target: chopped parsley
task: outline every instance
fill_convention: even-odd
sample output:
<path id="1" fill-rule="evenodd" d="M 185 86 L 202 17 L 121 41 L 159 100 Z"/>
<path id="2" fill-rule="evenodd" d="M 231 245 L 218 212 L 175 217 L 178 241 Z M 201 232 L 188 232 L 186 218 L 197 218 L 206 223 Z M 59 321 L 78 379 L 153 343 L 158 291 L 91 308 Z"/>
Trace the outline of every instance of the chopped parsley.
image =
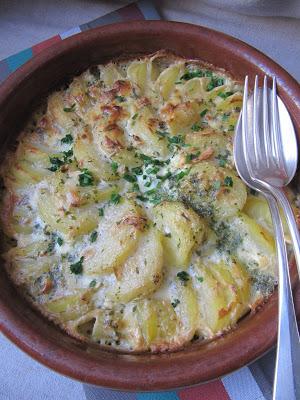
<path id="1" fill-rule="evenodd" d="M 186 155 L 185 160 L 188 164 L 189 163 L 193 160 L 194 160 L 200 155 L 200 151 L 197 151 L 199 152 L 188 154 Z"/>
<path id="2" fill-rule="evenodd" d="M 226 176 L 224 180 L 224 185 L 228 187 L 232 187 L 233 185 L 233 181 L 231 177 L 230 176 Z"/>
<path id="3" fill-rule="evenodd" d="M 100 217 L 104 216 L 104 209 L 103 208 L 99 208 L 98 211 L 98 213 Z"/>
<path id="4" fill-rule="evenodd" d="M 58 170 L 63 164 L 64 166 L 64 162 L 60 159 L 57 157 L 49 157 L 49 160 L 51 164 L 51 167 L 47 169 L 50 170 L 52 172 L 54 172 Z"/>
<path id="5" fill-rule="evenodd" d="M 67 134 L 64 138 L 61 139 L 61 143 L 64 144 L 69 144 L 73 143 L 73 136 L 71 134 Z"/>
<path id="6" fill-rule="evenodd" d="M 220 97 L 224 99 L 225 99 L 230 96 L 234 94 L 233 93 L 232 91 L 227 91 L 229 92 L 219 92 L 218 95 Z"/>
<path id="7" fill-rule="evenodd" d="M 136 168 L 132 168 L 131 171 L 132 172 L 136 175 L 142 175 L 143 171 L 141 167 L 134 167 Z"/>
<path id="8" fill-rule="evenodd" d="M 74 112 L 75 110 L 75 108 L 76 104 L 75 103 L 73 104 L 69 107 L 64 107 L 63 110 L 65 112 Z"/>
<path id="9" fill-rule="evenodd" d="M 191 169 L 189 168 L 190 169 L 183 170 L 179 172 L 179 173 L 175 175 L 175 179 L 178 183 L 184 176 L 188 175 Z"/>
<path id="10" fill-rule="evenodd" d="M 123 178 L 127 181 L 131 183 L 133 183 L 137 181 L 137 177 L 135 175 L 131 175 L 127 173 L 123 175 Z"/>
<path id="11" fill-rule="evenodd" d="M 212 72 L 207 70 L 205 71 L 199 70 L 201 69 L 197 69 L 193 71 L 186 71 L 180 78 L 180 80 L 188 80 L 199 77 L 210 77 L 212 76 Z"/>
<path id="12" fill-rule="evenodd" d="M 90 238 L 90 242 L 92 243 L 96 241 L 98 236 L 98 232 L 96 231 L 95 231 L 91 233 Z"/>
<path id="13" fill-rule="evenodd" d="M 149 168 L 146 170 L 147 175 L 148 174 L 157 174 L 157 172 L 158 172 L 160 168 L 156 166 L 153 167 Z"/>
<path id="14" fill-rule="evenodd" d="M 78 274 L 82 273 L 83 269 L 83 263 L 84 257 L 82 256 L 79 261 L 75 262 L 77 263 L 70 264 L 70 267 L 71 273 L 78 275 Z"/>
<path id="15" fill-rule="evenodd" d="M 180 300 L 178 299 L 174 299 L 173 303 L 172 301 L 171 304 L 173 307 L 174 308 L 176 308 L 177 305 L 180 304 Z"/>
<path id="16" fill-rule="evenodd" d="M 200 124 L 199 123 L 195 123 L 191 126 L 191 130 L 195 132 L 197 132 L 201 130 L 202 128 Z"/>
<path id="17" fill-rule="evenodd" d="M 63 239 L 59 237 L 57 237 L 57 244 L 60 246 L 64 245 L 63 244 Z"/>
<path id="18" fill-rule="evenodd" d="M 116 97 L 115 95 L 115 99 L 120 102 L 122 102 L 126 101 L 125 97 L 117 95 Z"/>
<path id="19" fill-rule="evenodd" d="M 115 205 L 119 204 L 121 200 L 121 196 L 120 195 L 116 193 L 112 193 L 110 198 L 110 202 Z"/>
<path id="20" fill-rule="evenodd" d="M 177 278 L 183 282 L 187 282 L 190 278 L 189 274 L 185 271 L 182 271 L 178 272 L 176 276 L 177 276 Z"/>
<path id="21" fill-rule="evenodd" d="M 220 77 L 213 76 L 207 87 L 207 91 L 210 91 L 219 86 L 222 86 L 224 83 L 224 79 L 222 78 L 218 78 Z"/>
<path id="22" fill-rule="evenodd" d="M 235 128 L 234 125 L 229 125 L 228 130 L 229 131 L 234 131 Z"/>
<path id="23" fill-rule="evenodd" d="M 94 183 L 94 179 L 91 173 L 88 169 L 83 169 L 82 173 L 78 176 L 79 180 L 79 185 L 83 187 L 90 186 L 92 186 Z"/>
<path id="24" fill-rule="evenodd" d="M 117 173 L 118 167 L 118 163 L 117 163 L 113 161 L 111 164 L 111 168 L 114 173 Z"/>
<path id="25" fill-rule="evenodd" d="M 203 279 L 205 278 L 197 276 L 196 278 L 198 282 L 199 281 L 201 283 L 205 280 Z"/>
<path id="26" fill-rule="evenodd" d="M 166 137 L 168 134 L 169 133 L 165 131 L 161 131 L 157 130 L 156 132 L 159 136 Z"/>
<path id="27" fill-rule="evenodd" d="M 132 120 L 136 120 L 137 116 L 138 118 L 138 113 L 136 113 L 132 116 Z"/>
<path id="28" fill-rule="evenodd" d="M 208 111 L 208 109 L 204 109 L 200 114 L 201 117 L 204 117 Z"/>
<path id="29" fill-rule="evenodd" d="M 91 288 L 94 288 L 95 287 L 97 282 L 96 281 L 94 278 L 89 284 L 90 289 Z"/>
<path id="30" fill-rule="evenodd" d="M 221 153 L 216 156 L 216 158 L 218 161 L 219 166 L 221 167 L 225 167 L 228 161 L 228 156 L 229 158 L 230 152 L 227 150 L 226 149 L 224 153 Z"/>
<path id="31" fill-rule="evenodd" d="M 173 144 L 177 145 L 184 144 L 184 139 L 182 135 L 178 135 L 178 136 L 169 137 L 167 138 L 169 143 L 170 144 L 175 145 Z"/>

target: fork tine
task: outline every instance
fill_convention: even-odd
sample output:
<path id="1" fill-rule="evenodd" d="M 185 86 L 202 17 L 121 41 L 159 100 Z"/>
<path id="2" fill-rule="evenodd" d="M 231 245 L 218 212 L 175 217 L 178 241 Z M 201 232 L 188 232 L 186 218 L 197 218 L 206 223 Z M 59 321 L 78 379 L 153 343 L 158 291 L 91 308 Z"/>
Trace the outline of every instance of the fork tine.
<path id="1" fill-rule="evenodd" d="M 259 123 L 258 119 L 259 115 L 258 116 L 259 107 L 258 86 L 258 77 L 256 74 L 255 79 L 254 89 L 253 96 L 253 139 L 254 153 L 256 165 L 258 165 L 260 158 L 261 151 L 259 130 Z"/>
<path id="2" fill-rule="evenodd" d="M 249 139 L 248 130 L 248 112 L 247 108 L 248 94 L 248 75 L 246 75 L 244 85 L 243 101 L 242 106 L 242 138 L 243 152 L 245 159 L 245 161 L 249 171 L 251 171 L 251 167 L 248 156 L 247 157 L 248 151 L 247 151 Z"/>
<path id="3" fill-rule="evenodd" d="M 264 141 L 263 141 L 265 153 L 266 155 L 270 154 L 271 148 L 271 143 L 269 133 L 269 121 L 268 100 L 268 92 L 267 81 L 267 77 L 265 74 L 264 78 L 263 91 L 263 137 Z M 269 169 L 270 166 L 270 158 L 266 156 L 266 164 Z"/>
<path id="4" fill-rule="evenodd" d="M 278 104 L 277 99 L 276 82 L 276 78 L 274 75 L 273 79 L 272 92 L 272 120 L 271 139 L 272 149 L 274 161 L 275 162 L 277 167 L 280 169 L 284 168 L 284 163 L 282 157 L 282 144 L 280 130 L 279 119 Z"/>

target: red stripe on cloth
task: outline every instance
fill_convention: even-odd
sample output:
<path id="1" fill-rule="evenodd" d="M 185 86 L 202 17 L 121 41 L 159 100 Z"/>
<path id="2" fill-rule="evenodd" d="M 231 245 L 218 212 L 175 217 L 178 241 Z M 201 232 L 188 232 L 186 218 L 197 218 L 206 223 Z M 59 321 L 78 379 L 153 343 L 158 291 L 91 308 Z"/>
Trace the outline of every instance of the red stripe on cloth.
<path id="1" fill-rule="evenodd" d="M 61 41 L 61 39 L 59 35 L 56 35 L 42 42 L 37 44 L 32 47 L 33 55 L 35 55 L 42 51 L 43 50 L 60 41 Z"/>
<path id="2" fill-rule="evenodd" d="M 145 17 L 136 4 L 130 4 L 118 10 L 117 11 L 117 12 L 124 21 L 131 20 L 143 20 L 146 18 Z"/>
<path id="3" fill-rule="evenodd" d="M 180 400 L 231 400 L 222 383 L 220 379 L 216 381 L 212 382 L 196 387 L 182 390 L 178 392 Z"/>

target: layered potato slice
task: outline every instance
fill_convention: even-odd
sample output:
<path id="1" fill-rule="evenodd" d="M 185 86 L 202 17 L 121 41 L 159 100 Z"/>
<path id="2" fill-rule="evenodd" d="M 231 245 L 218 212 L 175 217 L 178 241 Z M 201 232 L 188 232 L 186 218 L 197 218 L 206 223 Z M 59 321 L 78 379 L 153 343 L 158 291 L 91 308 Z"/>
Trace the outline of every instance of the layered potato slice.
<path id="1" fill-rule="evenodd" d="M 220 219 L 228 217 L 235 214 L 243 208 L 246 201 L 247 195 L 246 186 L 235 173 L 227 168 L 218 167 L 212 162 L 204 161 L 192 167 L 188 175 L 183 178 L 178 189 L 180 198 L 192 206 L 200 215 L 207 216 L 215 216 Z"/>
<path id="2" fill-rule="evenodd" d="M 260 225 L 255 222 L 256 221 L 251 218 L 241 212 L 227 220 L 229 236 L 226 234 L 227 238 L 229 237 L 229 247 L 231 242 L 235 243 L 234 247 L 232 251 L 235 255 L 237 259 L 241 264 L 246 266 L 251 271 L 258 271 L 274 277 L 277 276 L 276 259 L 275 246 L 273 237 Z"/>
<path id="3" fill-rule="evenodd" d="M 93 141 L 93 137 L 90 131 L 86 127 L 78 137 L 74 144 L 73 152 L 76 159 L 80 168 L 85 168 L 92 172 L 94 176 L 101 180 L 110 181 L 118 179 L 118 177 L 111 168 L 111 164 L 102 157 L 97 151 L 95 147 L 95 143 Z"/>
<path id="4" fill-rule="evenodd" d="M 133 114 L 127 125 L 130 137 L 132 144 L 142 152 L 148 156 L 165 157 L 168 153 L 167 145 L 166 140 L 157 133 L 159 129 L 159 120 L 155 118 L 150 106 L 145 106 Z"/>
<path id="5" fill-rule="evenodd" d="M 76 171 L 65 174 L 58 172 L 42 183 L 37 189 L 37 205 L 39 213 L 43 221 L 50 226 L 52 230 L 60 232 L 70 238 L 74 238 L 80 235 L 86 234 L 93 230 L 98 224 L 98 213 L 97 204 L 109 199 L 112 193 L 117 190 L 117 186 L 108 186 L 102 189 L 98 189 L 93 187 L 82 187 L 79 185 L 81 173 Z"/>
<path id="6" fill-rule="evenodd" d="M 206 225 L 202 218 L 192 209 L 179 202 L 170 202 L 166 201 L 153 208 L 153 220 L 157 227 L 164 235 L 163 240 L 165 265 L 173 267 L 182 267 L 186 268 L 189 264 L 192 252 L 196 246 L 200 245 L 203 239 L 205 233 Z"/>
<path id="7" fill-rule="evenodd" d="M 140 236 L 137 251 L 126 260 L 124 264 L 115 269 L 115 272 L 118 280 L 116 286 L 112 292 L 113 297 L 122 302 L 128 302 L 139 296 L 146 296 L 157 289 L 160 285 L 162 281 L 163 253 L 162 236 L 160 232 L 153 228 L 151 228 Z"/>
<path id="8" fill-rule="evenodd" d="M 273 235 L 273 227 L 269 207 L 267 202 L 264 198 L 252 195 L 248 195 L 247 200 L 243 212 L 256 221 L 260 225 L 267 230 L 270 235 Z M 284 231 L 286 241 L 289 242 L 291 241 L 289 231 L 283 210 L 280 207 L 280 213 Z M 292 204 L 292 207 L 296 221 L 299 219 L 299 208 Z"/>
<path id="9" fill-rule="evenodd" d="M 199 332 L 207 337 L 220 333 L 225 329 L 228 329 L 235 324 L 240 317 L 249 309 L 250 293 L 250 277 L 240 265 L 234 262 L 226 263 L 222 261 L 218 263 L 207 263 L 206 265 L 199 263 L 194 264 L 194 284 L 197 289 L 197 298 L 199 302 L 200 317 L 199 322 Z"/>
<path id="10" fill-rule="evenodd" d="M 108 272 L 118 271 L 126 259 L 134 253 L 139 243 L 139 238 L 145 229 L 146 219 L 140 207 L 133 202 L 124 198 L 121 203 L 107 207 L 104 216 L 99 224 L 97 240 L 89 246 L 85 248 L 81 255 L 84 259 L 84 269 L 86 274 L 91 275 L 96 275 Z"/>

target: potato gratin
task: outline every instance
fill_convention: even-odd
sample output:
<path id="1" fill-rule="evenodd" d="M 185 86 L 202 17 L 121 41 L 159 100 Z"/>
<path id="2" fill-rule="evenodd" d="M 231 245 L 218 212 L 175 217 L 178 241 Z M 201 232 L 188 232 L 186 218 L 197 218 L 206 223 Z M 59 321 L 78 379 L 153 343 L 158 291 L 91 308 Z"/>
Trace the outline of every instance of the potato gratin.
<path id="1" fill-rule="evenodd" d="M 1 171 L 4 183 L 1 212 L 2 226 L 6 240 L 5 259 L 7 272 L 28 300 L 46 316 L 74 337 L 125 351 L 163 351 L 177 349 L 193 340 L 211 339 L 234 327 L 240 318 L 263 301 L 273 290 L 276 283 L 275 251 L 267 202 L 246 188 L 234 169 L 232 150 L 232 138 L 242 101 L 242 86 L 222 71 L 197 61 L 187 60 L 162 51 L 153 55 L 94 67 L 77 77 L 66 87 L 50 95 L 45 105 L 37 111 L 19 138 L 16 150 L 8 156 Z"/>

